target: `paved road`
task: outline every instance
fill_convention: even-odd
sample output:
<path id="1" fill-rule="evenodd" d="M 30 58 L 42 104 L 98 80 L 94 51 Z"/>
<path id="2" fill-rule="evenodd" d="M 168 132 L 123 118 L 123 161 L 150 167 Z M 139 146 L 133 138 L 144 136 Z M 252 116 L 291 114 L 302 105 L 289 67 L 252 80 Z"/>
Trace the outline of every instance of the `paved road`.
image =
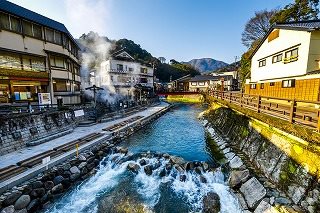
<path id="1" fill-rule="evenodd" d="M 138 112 L 127 117 L 122 118 L 107 122 L 98 124 L 88 127 L 77 127 L 73 132 L 69 134 L 50 141 L 36 146 L 28 147 L 22 149 L 2 156 L 0 156 L 0 169 L 10 165 L 14 165 L 18 162 L 22 160 L 26 159 L 41 153 L 45 151 L 53 149 L 53 148 L 67 143 L 78 138 L 80 138 L 91 133 L 98 132 L 103 132 L 102 129 L 123 121 L 135 116 L 142 116 L 147 117 L 159 111 L 168 106 L 167 103 L 162 102 L 161 104 L 156 106 L 150 107 L 143 111 Z"/>

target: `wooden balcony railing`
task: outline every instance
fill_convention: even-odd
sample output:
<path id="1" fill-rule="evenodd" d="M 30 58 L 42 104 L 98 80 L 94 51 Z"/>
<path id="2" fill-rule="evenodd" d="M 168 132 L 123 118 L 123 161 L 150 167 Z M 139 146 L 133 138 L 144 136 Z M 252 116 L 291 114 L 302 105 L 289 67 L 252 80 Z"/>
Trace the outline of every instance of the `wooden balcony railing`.
<path id="1" fill-rule="evenodd" d="M 320 132 L 320 101 L 309 101 L 293 99 L 280 98 L 263 96 L 255 95 L 240 93 L 241 92 L 218 91 L 214 90 L 209 92 L 209 96 L 210 95 L 218 99 L 221 99 L 228 102 L 254 111 L 258 113 L 261 113 L 269 115 L 294 123 L 318 129 L 316 130 Z"/>

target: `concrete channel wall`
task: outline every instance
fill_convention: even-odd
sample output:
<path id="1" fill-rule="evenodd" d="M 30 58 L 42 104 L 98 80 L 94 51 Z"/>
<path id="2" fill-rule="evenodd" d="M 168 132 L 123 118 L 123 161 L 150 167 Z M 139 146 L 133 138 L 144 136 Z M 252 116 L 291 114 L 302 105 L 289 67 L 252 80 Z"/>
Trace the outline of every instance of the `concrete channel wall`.
<path id="1" fill-rule="evenodd" d="M 208 125 L 217 131 L 210 130 L 218 145 L 227 158 L 232 170 L 230 177 L 232 179 L 230 184 L 237 192 L 245 210 L 255 212 L 265 212 L 269 207 L 269 211 L 281 212 L 281 208 L 284 212 L 320 212 L 319 206 L 320 202 L 319 197 L 320 188 L 318 180 L 320 155 L 316 146 L 272 127 L 262 122 L 247 117 L 228 108 L 215 104 L 212 110 L 207 113 L 206 117 L 209 122 Z"/>
<path id="2" fill-rule="evenodd" d="M 129 136 L 168 111 L 174 105 L 170 105 L 160 110 L 155 112 L 151 116 L 144 117 L 129 124 L 89 143 L 79 149 L 80 156 L 76 157 L 76 150 L 70 151 L 54 159 L 47 165 L 39 165 L 30 170 L 7 181 L 0 183 L 0 213 L 21 211 L 22 212 L 34 212 L 46 207 L 51 202 L 58 197 L 62 196 L 72 186 L 94 175 L 98 167 L 101 160 L 107 155 L 113 152 L 128 153 L 127 149 L 119 147 L 116 147 L 124 138 Z"/>

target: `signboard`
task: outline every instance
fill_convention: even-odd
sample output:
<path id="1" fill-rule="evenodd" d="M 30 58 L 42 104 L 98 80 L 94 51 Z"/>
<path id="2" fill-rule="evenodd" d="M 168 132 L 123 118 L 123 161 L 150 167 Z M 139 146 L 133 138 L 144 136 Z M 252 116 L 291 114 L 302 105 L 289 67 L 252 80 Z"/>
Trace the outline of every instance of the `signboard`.
<path id="1" fill-rule="evenodd" d="M 75 110 L 74 113 L 75 117 L 85 116 L 84 115 L 84 110 Z"/>
<path id="2" fill-rule="evenodd" d="M 39 106 L 40 105 L 50 105 L 51 103 L 51 98 L 50 93 L 38 93 Z"/>

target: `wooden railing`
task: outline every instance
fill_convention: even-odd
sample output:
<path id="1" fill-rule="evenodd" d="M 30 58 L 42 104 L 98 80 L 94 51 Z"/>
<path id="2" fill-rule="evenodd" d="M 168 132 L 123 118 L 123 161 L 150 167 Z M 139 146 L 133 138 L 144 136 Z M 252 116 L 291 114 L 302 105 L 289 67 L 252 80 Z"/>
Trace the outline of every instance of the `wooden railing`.
<path id="1" fill-rule="evenodd" d="M 255 111 L 255 112 L 267 114 L 281 119 L 289 121 L 291 123 L 295 123 L 310 127 L 315 128 L 320 131 L 320 101 L 309 101 L 293 99 L 280 98 L 263 96 L 246 94 L 238 92 L 226 92 L 218 91 L 214 90 L 209 92 L 209 96 L 210 95 L 218 99 L 221 99 L 230 103 Z"/>

